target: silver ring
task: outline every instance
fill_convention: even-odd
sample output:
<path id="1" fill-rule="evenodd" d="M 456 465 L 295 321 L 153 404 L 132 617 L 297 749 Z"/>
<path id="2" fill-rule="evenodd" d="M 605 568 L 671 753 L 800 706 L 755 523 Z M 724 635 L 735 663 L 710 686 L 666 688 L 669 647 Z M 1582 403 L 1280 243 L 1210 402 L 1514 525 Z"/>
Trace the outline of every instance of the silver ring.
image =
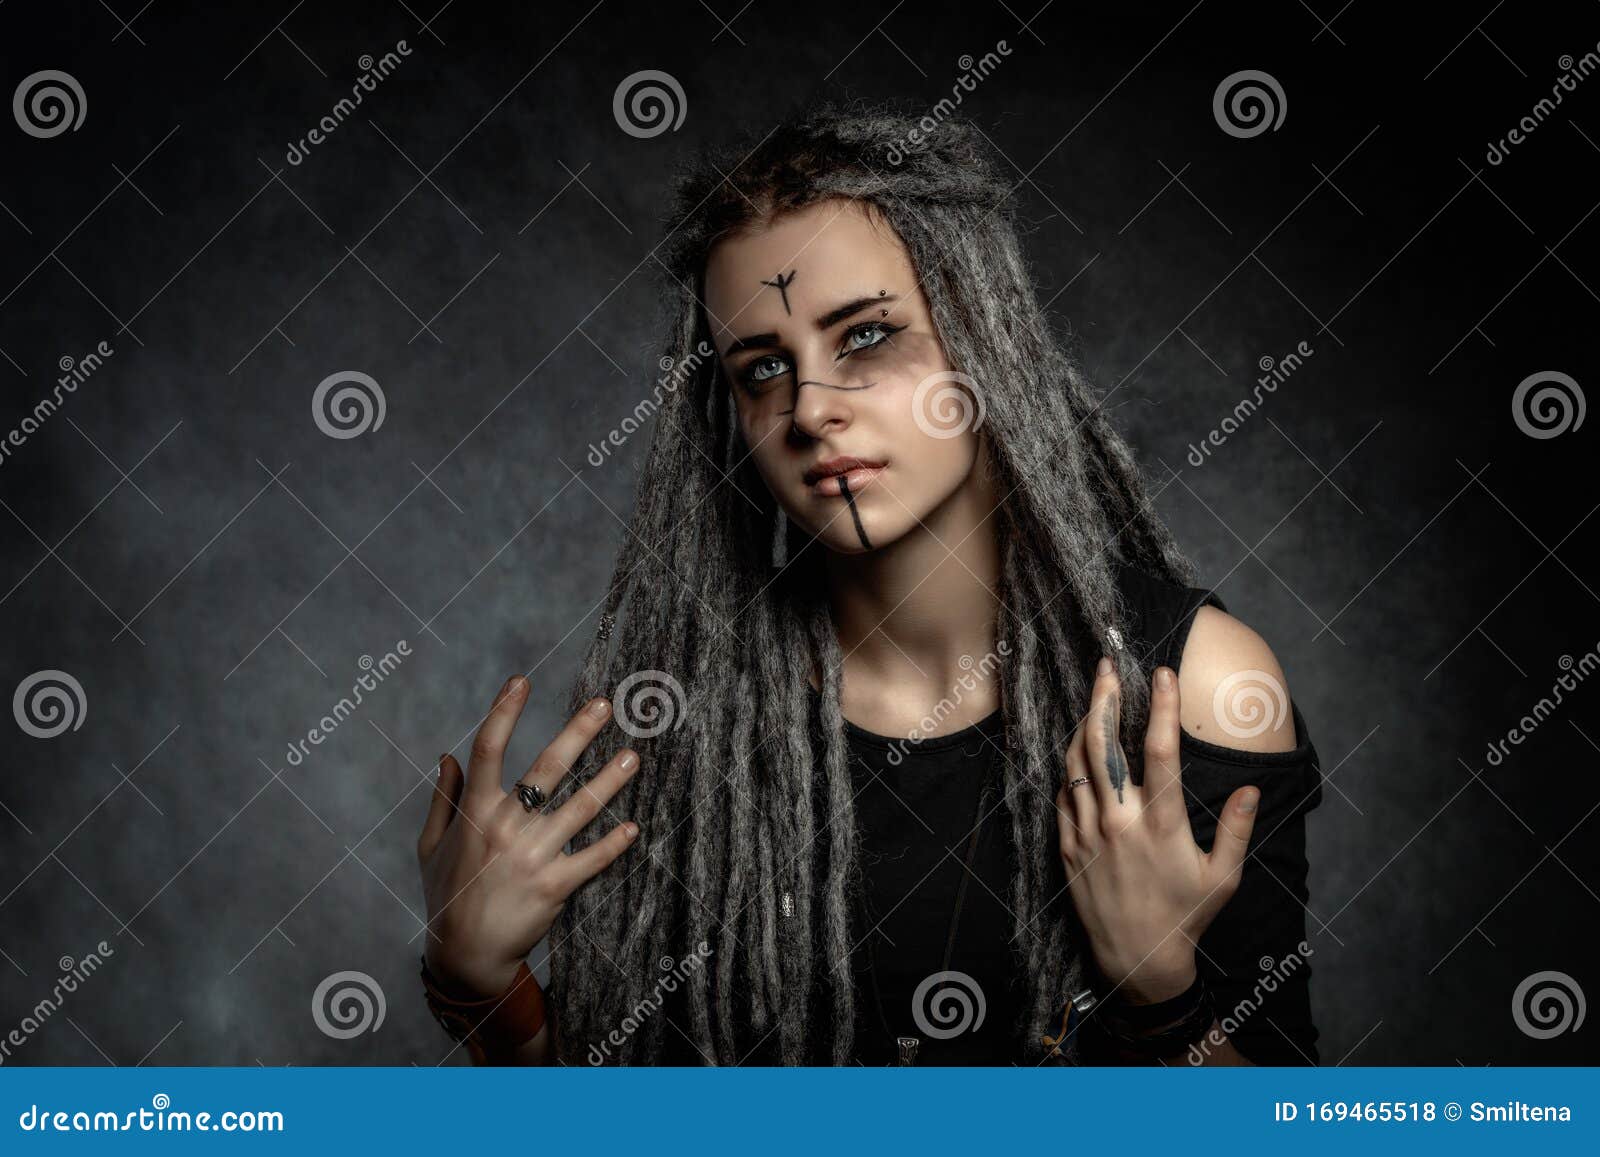
<path id="1" fill-rule="evenodd" d="M 531 813 L 537 809 L 542 808 L 547 801 L 546 793 L 537 785 L 518 782 L 515 791 L 525 811 Z"/>
<path id="2" fill-rule="evenodd" d="M 1077 787 L 1091 782 L 1090 777 L 1084 776 L 1073 778 L 1067 785 L 1068 790 L 1071 791 Z"/>

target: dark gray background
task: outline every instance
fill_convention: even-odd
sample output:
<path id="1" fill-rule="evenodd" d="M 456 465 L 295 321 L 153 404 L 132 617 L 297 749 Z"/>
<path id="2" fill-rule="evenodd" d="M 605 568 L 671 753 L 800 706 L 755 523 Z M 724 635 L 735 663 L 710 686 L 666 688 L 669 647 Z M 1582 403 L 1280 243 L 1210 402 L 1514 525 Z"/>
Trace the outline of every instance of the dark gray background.
<path id="1" fill-rule="evenodd" d="M 1600 79 L 1589 79 L 1497 167 L 1484 155 L 1600 36 L 1600 8 L 1480 5 L 1397 25 L 1392 4 L 1194 5 L 1119 17 L 1058 0 L 1049 5 L 543 4 L 224 6 L 12 0 L 0 12 L 3 95 L 39 69 L 65 69 L 85 88 L 88 116 L 77 132 L 34 140 L 0 117 L 0 435 L 49 392 L 59 362 L 109 340 L 116 353 L 0 470 L 0 690 L 46 668 L 71 672 L 86 693 L 82 727 L 45 741 L 8 725 L 0 806 L 0 1033 L 51 992 L 58 962 L 109 941 L 116 954 L 9 1063 L 439 1063 L 449 1046 L 419 1000 L 414 842 L 436 753 L 462 741 L 507 673 L 531 670 L 535 693 L 513 760 L 529 760 L 549 734 L 628 516 L 647 431 L 597 470 L 586 450 L 631 411 L 657 373 L 655 246 L 671 167 L 696 145 L 756 126 L 812 95 L 899 97 L 926 109 L 1001 38 L 1013 52 L 963 105 L 1009 158 L 1040 286 L 1157 480 L 1160 508 L 1232 609 L 1275 646 L 1331 780 L 1310 828 L 1314 997 L 1327 1063 L 1560 1063 L 1594 1059 L 1594 1024 L 1541 1041 L 1516 1028 L 1511 994 L 1528 975 L 1554 968 L 1593 994 L 1598 977 L 1581 933 L 1597 919 L 1594 687 L 1585 684 L 1499 768 L 1484 754 L 1600 637 L 1594 574 L 1594 420 L 1549 441 L 1519 431 L 1510 398 L 1528 374 L 1559 369 L 1595 389 Z M 1217 83 L 1242 68 L 1271 72 L 1288 96 L 1282 127 L 1248 140 L 1224 134 L 1211 112 Z M 671 72 L 687 94 L 682 128 L 647 140 L 622 133 L 611 110 L 617 84 L 642 68 Z M 382 428 L 343 442 L 318 432 L 309 399 L 330 373 L 371 373 L 388 401 Z M 381 1030 L 335 1041 L 310 1015 L 318 981 L 347 968 L 371 974 L 388 996 Z M 286 745 L 330 710 L 371 656 L 406 640 L 414 653 L 302 767 L 286 766 Z M 1316 354 L 1201 468 L 1184 456 L 1248 392 L 1261 356 L 1280 357 L 1306 339 Z M 284 155 L 352 86 L 362 56 L 405 38 L 413 54 L 301 165 Z"/>

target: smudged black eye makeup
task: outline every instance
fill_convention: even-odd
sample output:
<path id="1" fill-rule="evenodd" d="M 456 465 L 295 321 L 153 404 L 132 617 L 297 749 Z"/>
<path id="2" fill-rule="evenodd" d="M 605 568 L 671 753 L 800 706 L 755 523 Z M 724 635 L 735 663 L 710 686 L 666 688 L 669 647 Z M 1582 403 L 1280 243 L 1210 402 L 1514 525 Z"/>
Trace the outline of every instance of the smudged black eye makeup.
<path id="1" fill-rule="evenodd" d="M 856 323 L 845 330 L 835 357 L 835 363 L 888 345 L 894 336 L 908 327 L 879 320 Z M 764 393 L 770 383 L 791 373 L 792 366 L 787 358 L 777 354 L 766 354 L 751 359 L 737 373 L 736 378 L 747 392 L 757 396 Z"/>
<path id="2" fill-rule="evenodd" d="M 742 381 L 748 384 L 758 384 L 779 377 L 788 372 L 788 368 L 783 359 L 773 355 L 767 355 L 753 360 L 745 366 L 740 375 Z M 774 368 L 772 363 L 777 363 L 778 368 Z"/>
<path id="3" fill-rule="evenodd" d="M 840 352 L 836 360 L 888 343 L 893 336 L 906 328 L 904 325 L 895 325 L 882 321 L 870 321 L 851 326 L 845 332 Z M 858 337 L 873 337 L 873 341 L 857 343 Z"/>

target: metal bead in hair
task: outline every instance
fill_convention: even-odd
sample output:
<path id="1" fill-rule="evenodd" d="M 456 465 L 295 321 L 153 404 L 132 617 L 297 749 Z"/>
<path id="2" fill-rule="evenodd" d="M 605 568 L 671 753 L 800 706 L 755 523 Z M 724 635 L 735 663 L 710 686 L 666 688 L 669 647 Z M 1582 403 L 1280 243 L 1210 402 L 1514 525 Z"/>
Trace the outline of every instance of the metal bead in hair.
<path id="1" fill-rule="evenodd" d="M 597 634 L 597 638 L 603 641 L 610 639 L 615 622 L 615 616 L 609 613 L 602 613 L 599 618 L 599 624 Z"/>

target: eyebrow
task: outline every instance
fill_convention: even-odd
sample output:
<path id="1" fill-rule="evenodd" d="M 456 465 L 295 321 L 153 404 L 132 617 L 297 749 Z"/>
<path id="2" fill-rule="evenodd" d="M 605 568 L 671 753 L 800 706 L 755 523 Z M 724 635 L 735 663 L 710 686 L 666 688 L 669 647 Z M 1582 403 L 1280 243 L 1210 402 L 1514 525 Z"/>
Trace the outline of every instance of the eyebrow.
<path id="1" fill-rule="evenodd" d="M 880 296 L 862 296 L 846 303 L 822 315 L 814 321 L 818 329 L 827 329 L 876 303 L 891 303 L 898 300 L 897 295 L 884 295 Z"/>
<path id="2" fill-rule="evenodd" d="M 875 304 L 887 305 L 899 301 L 898 295 L 889 294 L 857 297 L 817 317 L 814 322 L 817 329 L 825 330 Z M 736 338 L 724 352 L 724 358 L 753 349 L 771 348 L 780 344 L 779 334 L 768 332 Z"/>

